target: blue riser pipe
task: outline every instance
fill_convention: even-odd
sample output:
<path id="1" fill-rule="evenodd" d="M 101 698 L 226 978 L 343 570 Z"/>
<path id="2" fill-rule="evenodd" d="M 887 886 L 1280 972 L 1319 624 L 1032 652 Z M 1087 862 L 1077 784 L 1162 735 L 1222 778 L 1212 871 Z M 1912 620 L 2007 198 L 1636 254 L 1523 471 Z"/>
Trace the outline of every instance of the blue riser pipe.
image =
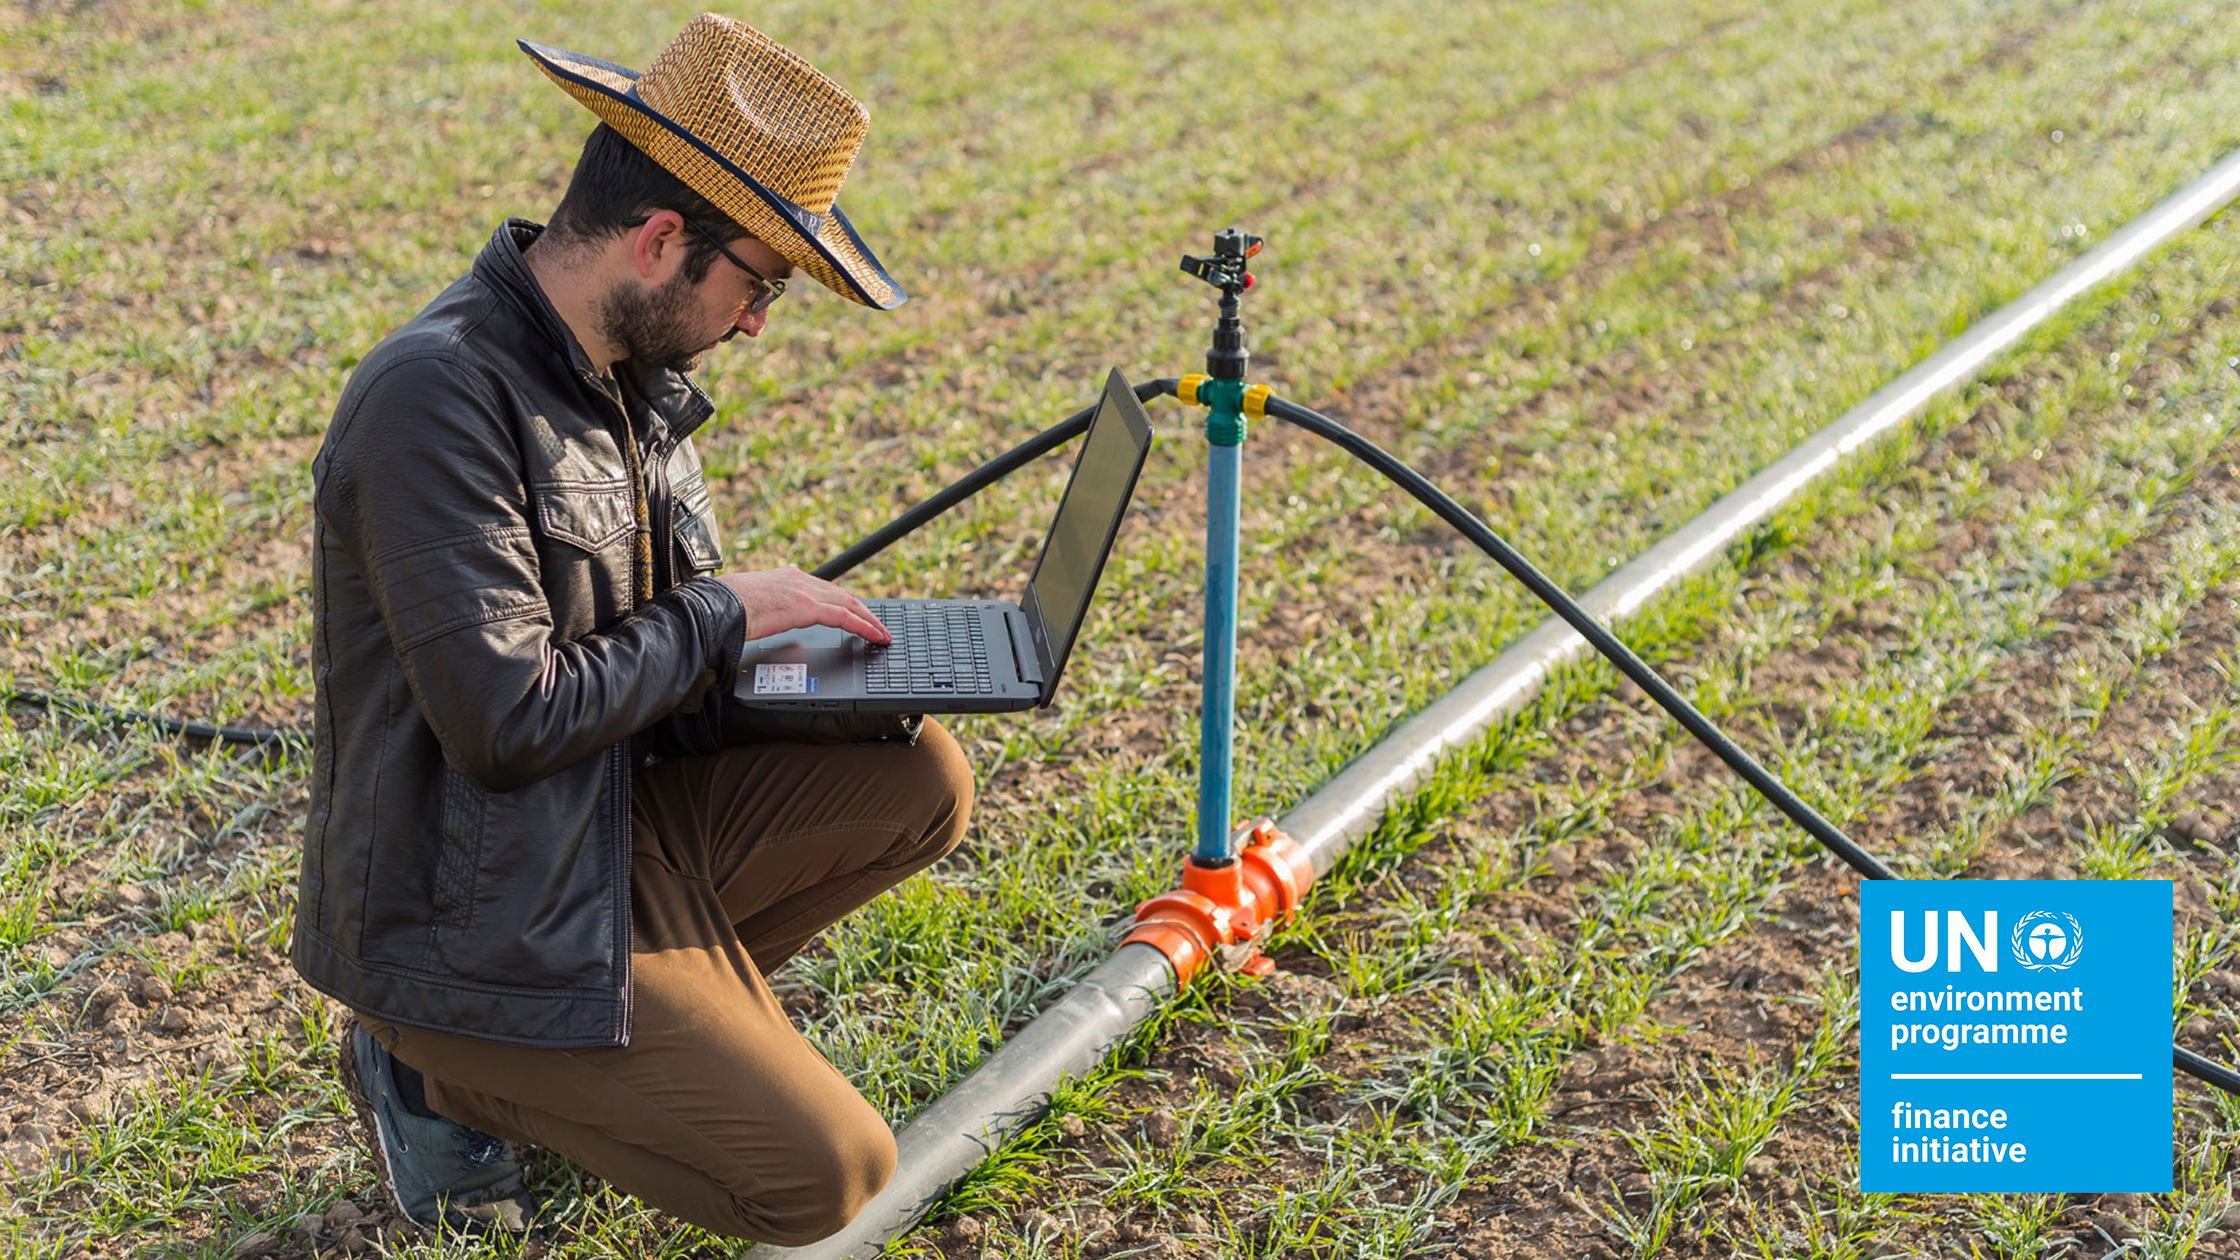
<path id="1" fill-rule="evenodd" d="M 1204 863 L 1221 864 L 1229 860 L 1232 777 L 1232 736 L 1234 697 L 1239 515 L 1242 445 L 1210 445 L 1207 535 L 1201 758 L 1196 857 Z"/>

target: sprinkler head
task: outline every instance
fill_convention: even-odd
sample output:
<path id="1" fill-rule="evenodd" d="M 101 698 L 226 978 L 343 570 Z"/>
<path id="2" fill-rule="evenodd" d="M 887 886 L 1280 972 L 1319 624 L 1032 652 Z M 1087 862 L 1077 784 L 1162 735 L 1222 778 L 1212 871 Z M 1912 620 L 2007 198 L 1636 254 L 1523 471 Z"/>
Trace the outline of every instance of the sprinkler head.
<path id="1" fill-rule="evenodd" d="M 1253 286 L 1254 278 L 1244 268 L 1245 261 L 1264 248 L 1264 239 L 1229 227 L 1215 234 L 1212 255 L 1184 255 L 1180 269 L 1220 289 L 1225 297 L 1232 298 Z"/>
<path id="2" fill-rule="evenodd" d="M 1215 247 L 1217 255 L 1242 259 L 1256 255 L 1264 245 L 1263 238 L 1246 234 L 1235 228 L 1228 228 L 1217 233 L 1215 237 Z"/>

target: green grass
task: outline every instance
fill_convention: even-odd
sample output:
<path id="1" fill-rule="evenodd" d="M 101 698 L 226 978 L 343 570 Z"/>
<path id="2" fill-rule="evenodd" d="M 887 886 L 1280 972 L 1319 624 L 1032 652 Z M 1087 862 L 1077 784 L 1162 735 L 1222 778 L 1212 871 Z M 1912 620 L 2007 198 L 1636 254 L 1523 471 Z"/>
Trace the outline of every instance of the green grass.
<path id="1" fill-rule="evenodd" d="M 2229 428 L 2175 425 L 2085 396 L 2049 430 L 2023 423 L 1990 433 L 1969 464 L 1948 471 L 1952 502 L 1906 497 L 1828 557 L 1798 568 L 1726 626 L 1710 659 L 1695 666 L 1696 698 L 1724 720 L 1802 698 L 1811 746 L 1792 750 L 1790 766 L 1843 821 L 1891 796 L 1953 744 L 1932 736 L 1943 710 L 1996 692 L 2035 642 L 2063 627 L 2056 611 L 2065 593 L 2085 587 L 2158 523 L 2229 437 Z M 1684 789 L 1663 843 L 1639 844 L 1628 866 L 1595 883 L 1558 966 L 1520 944 L 1508 975 L 1444 977 L 1437 943 L 1457 920 L 1456 899 L 1511 897 L 1551 839 L 1581 834 L 1620 791 L 1661 774 L 1674 736 L 1660 724 L 1623 723 L 1637 760 L 1599 766 L 1605 778 L 1535 783 L 1535 761 L 1500 736 L 1426 793 L 1449 804 L 1524 790 L 1538 797 L 1531 821 L 1515 834 L 1472 844 L 1469 863 L 1445 866 L 1436 893 L 1387 892 L 1370 927 L 1305 933 L 1352 998 L 1369 1012 L 1413 991 L 1439 997 L 1413 1035 L 1391 1043 L 1385 1072 L 1357 1094 L 1404 1103 L 1418 1141 L 1456 1127 L 1458 1115 L 1493 1118 L 1479 1133 L 1498 1151 L 1538 1124 L 1545 1059 L 1534 1048 L 1555 1039 L 1559 1063 L 1583 1016 L 1597 1015 L 1596 1041 L 1660 1035 L 1638 1022 L 1646 1001 L 1703 952 L 1740 933 L 1801 851 L 1750 796 L 1717 772 Z M 2096 705 L 2056 692 L 2021 736 L 2097 721 L 2123 692 L 2152 689 L 2154 652 L 2125 655 L 2147 625 L 2187 620 L 2231 588 L 2229 570 L 2197 544 L 2225 532 L 2224 517 L 2208 513 L 2164 541 L 2179 560 L 2073 662 Z M 1700 1115 L 1676 1104 L 1679 1128 L 1639 1139 L 1660 1196 L 1645 1213 L 1605 1218 L 1637 1254 L 1656 1254 L 1710 1188 L 1736 1180 L 1750 1145 L 1781 1112 L 1779 1089 L 1754 1076 L 1755 1087 L 1713 1091 L 1724 1104 Z M 1874 606 L 1876 624 L 1898 632 L 1870 668 L 1819 699 L 1754 690 L 1750 662 L 1820 638 L 1831 624 Z M 1853 1195 L 1808 1218 L 1803 1237 L 1815 1255 L 1857 1254 L 1884 1230 L 1921 1215 Z M 2023 761 L 1961 805 L 1981 840 L 2042 801 L 2045 772 Z M 1384 875 L 1372 854 L 1420 847 L 1427 827 L 1419 802 L 1349 860 L 1325 895 L 1344 904 L 1356 880 Z M 2051 457 L 2068 470 L 2035 491 L 1991 484 L 1984 466 Z M 2171 357 L 2193 360 L 2193 390 L 2218 390 L 2219 359 L 2167 345 Z M 1981 523 L 1999 526 L 1982 552 L 1946 558 L 1939 549 Z M 2174 753 L 2129 743 L 2159 763 L 2196 763 L 2204 741 L 2181 732 Z M 2163 325 L 2158 312 L 2119 311 L 2096 336 Z M 1524 744 L 1565 719 L 1560 698 L 1526 718 Z M 1928 840 L 1921 860 L 1953 867 L 1959 852 Z M 1810 1043 L 1816 1063 L 1831 1059 L 1825 1031 Z M 1980 1227 L 1991 1240 L 2008 1237 L 2003 1216 Z M 1759 1232 L 1754 1246 L 1774 1248 L 1786 1234 Z M 1840 776 L 1820 773 L 1820 759 L 1847 768 Z M 2199 295 L 2168 294 L 2179 309 Z"/>
<path id="2" fill-rule="evenodd" d="M 2202 3 L 1619 3 L 1582 10 L 1392 3 L 1331 9 L 810 5 L 791 0 L 746 15 L 870 101 L 873 136 L 843 204 L 916 298 L 884 318 L 818 294 L 786 301 L 765 339 L 703 374 L 724 409 L 702 446 L 735 563 L 816 562 L 971 465 L 1080 404 L 1107 363 L 1140 378 L 1196 369 L 1212 311 L 1173 260 L 1231 222 L 1270 237 L 1248 309 L 1258 375 L 1420 464 L 1563 582 L 1581 590 L 1949 336 L 2079 253 L 2231 147 L 2240 34 Z M 185 717 L 306 724 L 308 461 L 349 366 L 458 272 L 501 215 L 547 211 L 589 120 L 512 49 L 516 34 L 643 63 L 676 17 L 615 6 L 113 2 L 92 22 L 49 8 L 0 15 L 0 678 Z M 2210 304 L 2231 287 L 2240 248 L 2222 223 L 2064 316 L 1970 389 L 1648 612 L 1630 635 L 1765 761 L 1910 873 L 1963 873 L 2081 784 L 2121 786 L 2068 857 L 2080 872 L 2132 876 L 2182 860 L 2164 825 L 2234 763 L 2231 688 L 2105 756 L 2108 717 L 2171 685 L 2157 672 L 2222 606 L 2235 562 L 2229 513 L 2192 522 L 2157 593 L 2090 645 L 1935 834 L 1880 834 L 1876 814 L 1957 745 L 1937 724 L 2058 636 L 2063 594 L 2117 565 L 2223 450 L 2239 324 Z M 1602 711 L 1609 671 L 1587 666 L 1445 768 L 1327 881 L 1289 943 L 1321 960 L 1351 1004 L 1406 1034 L 1363 1052 L 1368 1077 L 1334 1085 L 1320 1065 L 1349 1041 L 1306 1015 L 1266 1031 L 1266 1063 L 1218 1094 L 1179 1072 L 1168 1083 L 1187 1143 L 1144 1150 L 1102 1079 L 1084 1084 L 1073 1114 L 1114 1141 L 1115 1181 L 1071 1167 L 1071 1139 L 1023 1146 L 957 1201 L 1030 1252 L 1006 1205 L 1114 1191 L 1157 1216 L 1263 1156 L 1235 1135 L 1273 1129 L 1318 1171 L 1205 1215 L 1204 1245 L 1224 1254 L 1407 1254 L 1437 1245 L 1465 1187 L 1552 1134 L 1547 1092 L 1582 1046 L 1656 1042 L 1672 978 L 1750 931 L 1782 888 L 1823 877 L 1800 842 L 1653 714 L 1619 712 L 1613 765 L 1581 771 L 1560 725 Z M 284 975 L 305 761 L 180 750 L 150 734 L 21 712 L 0 735 L 0 1072 L 89 1045 L 72 1003 L 84 984 L 144 959 L 190 1004 L 242 991 L 277 998 L 297 1019 L 223 1021 L 226 1066 L 150 1079 L 118 1119 L 62 1126 L 55 1164 L 0 1191 L 0 1255 L 126 1250 L 153 1233 L 207 1253 L 369 1184 L 322 1068 L 317 1005 Z M 1175 408 L 1059 706 L 1043 714 L 956 722 L 984 782 L 968 851 L 849 920 L 779 978 L 814 1039 L 898 1123 L 976 1064 L 1108 950 L 1114 921 L 1175 878 L 1194 803 L 1201 446 Z M 1331 452 L 1267 425 L 1248 447 L 1238 808 L 1277 813 L 1542 616 L 1510 582 Z M 1783 1255 L 1785 1228 L 1832 1257 L 1919 1211 L 2000 1248 L 2025 1209 L 1946 1210 L 1846 1197 L 1846 1169 L 1809 1169 L 1815 1211 L 1792 1218 L 1739 1191 L 1750 1159 L 1690 1163 L 1715 1120 L 1668 1108 L 1676 1181 L 1764 1220 L 1735 1250 Z M 1016 477 L 865 568 L 866 592 L 1004 591 L 1028 556 L 1057 464 Z M 1620 833 L 1627 858 L 1584 868 L 1577 922 L 1507 930 L 1489 955 L 1455 941 L 1529 889 L 1555 850 Z M 685 1251 L 696 1237 L 576 1180 L 559 1255 Z M 1878 654 L 1816 688 L 1781 674 L 1781 661 L 1875 614 Z M 2221 1117 L 2159 1238 L 2198 1230 L 2233 1124 Z M 2232 941 L 2207 936 L 2181 950 L 2181 979 L 2229 966 Z M 1505 793 L 1533 802 L 1526 823 L 1455 834 Z M 1750 1098 L 1758 1068 L 1698 1066 L 1721 1098 Z M 1642 1230 L 1701 1231 L 1700 1198 L 1641 1219 Z M 1782 561 L 1830 529 L 1857 536 L 1807 570 Z M 1335 1089 L 1361 1122 L 1335 1127 L 1298 1103 Z M 1687 772 L 1644 831 L 1627 808 Z M 2000 471 L 2015 460 L 2061 465 L 2027 491 Z M 1427 852 L 1442 882 L 1407 886 Z M 2226 1012 L 2181 993 L 2180 1017 Z"/>

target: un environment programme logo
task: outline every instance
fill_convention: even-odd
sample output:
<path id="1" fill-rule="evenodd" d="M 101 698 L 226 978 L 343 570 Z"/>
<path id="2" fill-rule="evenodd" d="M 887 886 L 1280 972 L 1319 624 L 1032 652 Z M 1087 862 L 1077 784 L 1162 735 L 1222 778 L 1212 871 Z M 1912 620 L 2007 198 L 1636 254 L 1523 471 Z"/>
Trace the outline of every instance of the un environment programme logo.
<path id="1" fill-rule="evenodd" d="M 1860 885 L 1860 1188 L 1871 1193 L 2003 1193 L 2168 1192 L 2177 1180 L 2170 1028 L 2172 959 L 2176 951 L 2174 886 L 2169 880 L 1874 880 Z M 2084 957 L 2086 919 L 2093 925 L 2092 957 Z"/>
<path id="2" fill-rule="evenodd" d="M 2026 913 L 2018 919 L 2010 936 L 2010 949 L 2015 960 L 2026 969 L 2034 972 L 2066 970 L 2080 959 L 2083 947 L 2083 937 L 2077 919 L 2071 914 L 2039 910 Z"/>

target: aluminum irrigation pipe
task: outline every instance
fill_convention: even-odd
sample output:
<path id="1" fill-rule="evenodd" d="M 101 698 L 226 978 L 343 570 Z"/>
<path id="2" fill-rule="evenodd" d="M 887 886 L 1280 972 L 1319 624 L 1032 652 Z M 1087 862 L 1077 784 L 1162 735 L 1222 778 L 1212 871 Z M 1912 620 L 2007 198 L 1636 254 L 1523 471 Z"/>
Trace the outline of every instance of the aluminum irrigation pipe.
<path id="1" fill-rule="evenodd" d="M 1869 441 L 1889 431 L 1938 393 L 1973 378 L 1989 360 L 2085 291 L 2122 271 L 2175 234 L 2197 225 L 2240 195 L 2240 153 L 2234 153 L 2194 183 L 2140 216 L 2082 257 L 2016 299 L 1865 400 L 1580 597 L 1579 604 L 1606 625 L 1625 620 L 1672 584 L 1708 566 L 1725 549 Z M 1522 710 L 1554 671 L 1586 654 L 1586 640 L 1559 619 L 1552 618 L 1397 729 L 1280 820 L 1279 826 L 1311 854 L 1317 875 L 1327 872 L 1342 852 L 1372 828 L 1389 800 L 1419 780 L 1446 750 L 1474 738 L 1494 721 Z"/>
<path id="2" fill-rule="evenodd" d="M 1668 587 L 1708 566 L 1733 542 L 1869 442 L 1893 428 L 1939 393 L 1972 379 L 1987 362 L 2085 291 L 2122 272 L 2172 236 L 2199 224 L 2240 195 L 2240 153 L 2236 153 L 1853 408 L 1673 534 L 1593 587 L 1578 602 L 1606 625 L 1630 617 Z M 889 1185 L 842 1232 L 803 1248 L 756 1247 L 751 1256 L 828 1260 L 873 1256 L 932 1207 L 955 1182 L 1043 1112 L 1059 1080 L 1086 1072 L 1173 993 L 1175 977 L 1163 954 L 1147 945 L 1127 944 L 898 1134 L 898 1170 Z M 1586 640 L 1559 619 L 1552 618 L 1370 749 L 1279 820 L 1279 826 L 1307 851 L 1319 876 L 1370 830 L 1394 799 L 1421 780 L 1444 753 L 1477 737 L 1495 721 L 1521 711 L 1555 670 L 1586 653 Z"/>

